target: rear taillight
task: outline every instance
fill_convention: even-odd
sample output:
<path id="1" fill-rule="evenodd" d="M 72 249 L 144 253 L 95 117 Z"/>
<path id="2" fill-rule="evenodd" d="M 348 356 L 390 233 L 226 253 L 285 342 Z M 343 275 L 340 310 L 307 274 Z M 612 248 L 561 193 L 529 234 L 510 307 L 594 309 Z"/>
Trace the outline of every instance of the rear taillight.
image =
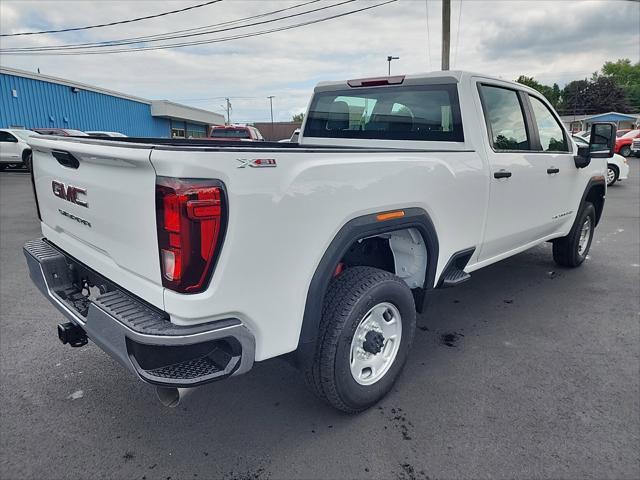
<path id="1" fill-rule="evenodd" d="M 226 201 L 223 183 L 213 180 L 181 179 L 158 176 L 156 186 L 156 209 L 159 252 L 163 286 L 180 293 L 197 293 L 203 291 L 208 285 L 221 245 L 226 225 Z"/>

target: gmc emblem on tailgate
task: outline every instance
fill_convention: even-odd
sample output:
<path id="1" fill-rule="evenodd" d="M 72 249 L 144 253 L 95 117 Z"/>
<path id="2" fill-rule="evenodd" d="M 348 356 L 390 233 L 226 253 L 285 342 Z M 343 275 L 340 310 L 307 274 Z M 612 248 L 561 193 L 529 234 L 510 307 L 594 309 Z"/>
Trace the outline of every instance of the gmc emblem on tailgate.
<path id="1" fill-rule="evenodd" d="M 79 198 L 80 195 L 86 195 L 87 190 L 85 188 L 77 187 L 71 185 L 65 186 L 65 184 L 61 182 L 54 180 L 52 183 L 52 188 L 54 195 L 62 199 L 75 204 L 83 207 L 88 208 L 88 202 Z"/>

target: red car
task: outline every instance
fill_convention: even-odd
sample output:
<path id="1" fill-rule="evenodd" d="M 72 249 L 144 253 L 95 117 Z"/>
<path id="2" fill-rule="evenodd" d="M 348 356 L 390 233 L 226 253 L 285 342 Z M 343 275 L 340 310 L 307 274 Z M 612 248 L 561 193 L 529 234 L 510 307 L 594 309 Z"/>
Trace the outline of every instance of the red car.
<path id="1" fill-rule="evenodd" d="M 628 132 L 620 137 L 616 138 L 615 152 L 625 157 L 631 156 L 631 147 L 632 141 L 636 138 L 640 138 L 640 129 L 636 129 Z"/>
<path id="2" fill-rule="evenodd" d="M 260 132 L 257 128 L 250 126 L 242 126 L 233 125 L 229 126 L 216 126 L 212 127 L 208 138 L 214 140 L 241 141 L 264 141 L 264 139 Z"/>

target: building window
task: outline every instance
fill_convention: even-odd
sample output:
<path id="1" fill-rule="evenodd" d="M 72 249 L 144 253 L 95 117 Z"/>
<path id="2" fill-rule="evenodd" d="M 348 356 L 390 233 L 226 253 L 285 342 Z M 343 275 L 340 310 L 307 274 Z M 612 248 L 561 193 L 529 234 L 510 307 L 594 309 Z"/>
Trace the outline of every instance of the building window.
<path id="1" fill-rule="evenodd" d="M 171 137 L 174 138 L 185 138 L 185 129 L 183 128 L 172 128 L 171 131 Z"/>

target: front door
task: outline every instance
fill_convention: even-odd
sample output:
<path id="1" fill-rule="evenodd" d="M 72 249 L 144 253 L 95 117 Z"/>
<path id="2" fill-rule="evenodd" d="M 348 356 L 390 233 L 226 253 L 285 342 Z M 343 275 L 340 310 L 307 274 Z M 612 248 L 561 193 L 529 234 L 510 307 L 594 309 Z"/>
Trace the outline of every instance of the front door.
<path id="1" fill-rule="evenodd" d="M 549 107 L 542 99 L 532 95 L 527 95 L 533 118 L 533 126 L 539 139 L 539 147 L 547 165 L 547 183 L 545 191 L 550 204 L 548 214 L 552 223 L 553 232 L 559 231 L 567 224 L 567 220 L 575 217 L 584 188 L 584 182 L 579 180 L 580 171 L 575 165 L 573 148 L 566 132 L 558 119 Z"/>

